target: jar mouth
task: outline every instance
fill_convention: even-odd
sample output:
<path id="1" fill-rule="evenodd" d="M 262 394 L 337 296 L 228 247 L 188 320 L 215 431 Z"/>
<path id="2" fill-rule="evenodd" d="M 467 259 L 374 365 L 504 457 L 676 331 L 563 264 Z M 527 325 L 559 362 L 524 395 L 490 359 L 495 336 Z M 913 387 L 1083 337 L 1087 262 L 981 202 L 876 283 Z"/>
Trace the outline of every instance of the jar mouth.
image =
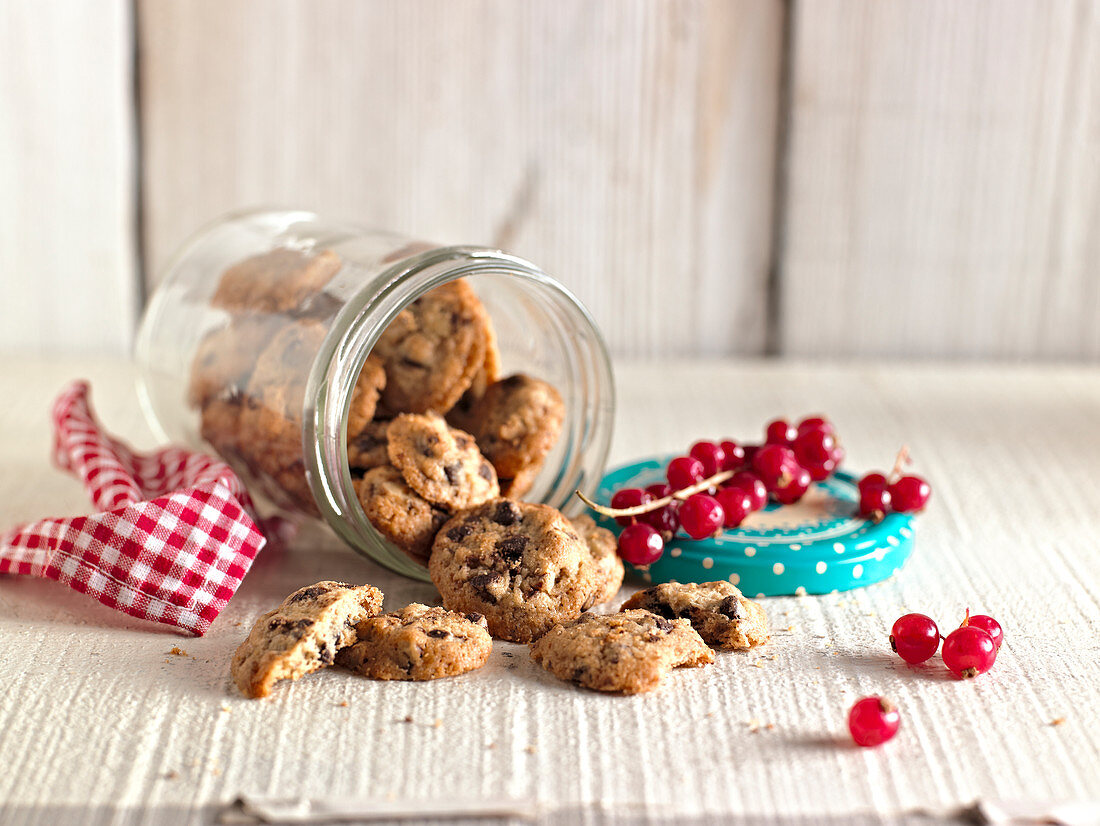
<path id="1" fill-rule="evenodd" d="M 539 322 L 549 339 L 546 356 L 559 368 L 567 411 L 562 433 L 530 497 L 563 510 L 578 510 L 573 490 L 596 487 L 606 466 L 615 404 L 613 377 L 606 345 L 587 309 L 567 288 L 527 261 L 497 250 L 473 246 L 454 246 L 429 250 L 400 261 L 361 287 L 337 314 L 316 358 L 307 383 L 303 433 L 306 474 L 323 519 L 351 548 L 395 571 L 415 579 L 428 580 L 427 569 L 383 537 L 369 522 L 355 494 L 346 446 L 351 394 L 367 357 L 384 331 L 403 309 L 426 292 L 457 278 L 480 276 L 473 285 L 496 279 L 500 289 L 523 290 L 523 310 Z M 556 458 L 557 472 L 550 476 Z"/>

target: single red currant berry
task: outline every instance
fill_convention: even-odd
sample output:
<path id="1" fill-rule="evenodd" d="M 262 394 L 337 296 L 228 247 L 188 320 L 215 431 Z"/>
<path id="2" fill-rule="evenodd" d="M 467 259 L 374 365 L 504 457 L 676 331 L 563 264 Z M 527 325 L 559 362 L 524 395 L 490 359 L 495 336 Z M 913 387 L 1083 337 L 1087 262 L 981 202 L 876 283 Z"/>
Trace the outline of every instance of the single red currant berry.
<path id="1" fill-rule="evenodd" d="M 856 744 L 862 747 L 877 746 L 891 739 L 896 733 L 900 724 L 900 715 L 896 707 L 887 699 L 877 696 L 859 699 L 852 707 L 848 716 L 848 726 L 852 737 Z"/>
<path id="2" fill-rule="evenodd" d="M 765 443 L 770 444 L 784 446 L 789 446 L 797 436 L 797 429 L 784 419 L 777 419 L 768 423 L 766 427 L 766 434 Z"/>
<path id="3" fill-rule="evenodd" d="M 703 465 L 699 460 L 693 457 L 677 457 L 670 462 L 667 469 L 668 482 L 675 492 L 696 484 L 705 478 Z"/>
<path id="4" fill-rule="evenodd" d="M 998 651 L 1003 640 L 1003 630 L 998 621 L 991 617 L 986 615 L 974 615 L 968 617 L 967 624 L 973 626 L 983 629 L 991 636 Z"/>
<path id="5" fill-rule="evenodd" d="M 965 679 L 974 677 L 987 671 L 993 666 L 996 658 L 996 646 L 991 635 L 983 629 L 976 626 L 964 625 L 951 632 L 944 640 L 941 655 L 945 664 L 954 674 Z"/>
<path id="6" fill-rule="evenodd" d="M 747 516 L 753 511 L 752 504 L 752 496 L 739 488 L 727 487 L 719 491 L 715 498 L 721 506 L 724 513 L 724 520 L 723 524 L 725 528 L 735 528 L 741 525 Z"/>
<path id="7" fill-rule="evenodd" d="M 688 454 L 700 461 L 703 467 L 703 475 L 706 479 L 722 470 L 725 460 L 725 454 L 721 447 L 713 442 L 700 441 L 693 444 Z"/>
<path id="8" fill-rule="evenodd" d="M 744 467 L 748 469 L 752 468 L 755 455 L 763 445 L 746 444 L 741 447 L 744 452 Z"/>
<path id="9" fill-rule="evenodd" d="M 679 502 L 674 500 L 667 505 L 638 517 L 638 521 L 653 527 L 659 532 L 666 543 L 671 540 L 679 528 L 679 521 L 677 514 Z M 652 498 L 648 501 L 653 501 L 666 498 L 673 493 L 671 486 L 661 483 L 648 486 L 644 491 Z"/>
<path id="10" fill-rule="evenodd" d="M 671 495 L 674 491 L 670 485 L 663 483 L 656 483 L 646 487 L 645 492 L 651 497 L 650 501 L 662 499 Z"/>
<path id="11" fill-rule="evenodd" d="M 645 491 L 635 488 L 627 488 L 617 491 L 612 497 L 610 506 L 614 509 L 623 509 L 638 506 L 651 501 L 651 497 Z M 633 524 L 638 521 L 638 517 L 632 516 L 621 516 L 614 519 L 619 525 L 626 526 Z"/>
<path id="12" fill-rule="evenodd" d="M 767 489 L 760 477 L 749 471 L 741 471 L 734 474 L 726 483 L 726 487 L 741 490 L 750 496 L 750 510 L 755 511 L 761 510 L 767 502 Z"/>
<path id="13" fill-rule="evenodd" d="M 929 660 L 939 648 L 940 636 L 937 626 L 933 620 L 924 614 L 910 613 L 898 618 L 893 625 L 889 639 L 891 647 L 904 661 L 910 664 L 918 664 Z"/>
<path id="14" fill-rule="evenodd" d="M 812 480 L 816 482 L 823 481 L 834 473 L 838 463 L 830 458 L 822 462 L 806 464 L 804 466 L 809 472 Z"/>
<path id="15" fill-rule="evenodd" d="M 830 433 L 820 430 L 810 430 L 799 434 L 792 445 L 798 462 L 806 467 L 812 464 L 818 464 L 830 460 L 836 447 L 835 437 Z"/>
<path id="16" fill-rule="evenodd" d="M 725 457 L 722 468 L 722 470 L 739 470 L 745 463 L 745 449 L 736 442 L 731 440 L 722 440 L 719 445 L 723 452 Z"/>
<path id="17" fill-rule="evenodd" d="M 697 540 L 706 538 L 716 535 L 722 528 L 725 517 L 722 507 L 714 497 L 704 493 L 697 493 L 687 498 L 680 507 L 678 515 L 682 529 L 692 538 Z"/>
<path id="18" fill-rule="evenodd" d="M 891 510 L 891 498 L 888 488 L 869 488 L 861 490 L 860 495 L 858 511 L 860 517 L 872 520 L 876 522 L 881 521 Z"/>
<path id="19" fill-rule="evenodd" d="M 764 482 L 769 491 L 773 490 L 783 472 L 797 465 L 797 460 L 793 452 L 790 448 L 774 444 L 769 444 L 761 447 L 755 454 L 753 458 L 753 468 Z"/>
<path id="20" fill-rule="evenodd" d="M 873 472 L 865 475 L 857 481 L 857 486 L 861 493 L 866 489 L 884 489 L 888 487 L 888 481 L 885 475 L 877 472 Z"/>
<path id="21" fill-rule="evenodd" d="M 798 434 L 801 435 L 805 432 L 818 430 L 835 435 L 835 428 L 829 420 L 822 416 L 812 416 L 804 418 L 800 421 L 797 427 Z"/>
<path id="22" fill-rule="evenodd" d="M 647 565 L 657 561 L 663 554 L 664 542 L 658 531 L 649 525 L 639 523 L 625 527 L 618 538 L 618 553 L 621 558 L 634 565 Z"/>
<path id="23" fill-rule="evenodd" d="M 897 512 L 914 513 L 921 511 L 926 505 L 931 495 L 930 485 L 920 477 L 911 475 L 902 477 L 889 486 L 894 510 Z"/>
<path id="24" fill-rule="evenodd" d="M 805 468 L 796 465 L 788 470 L 781 476 L 772 492 L 776 500 L 782 504 L 792 504 L 800 500 L 806 493 L 811 483 L 811 475 Z"/>

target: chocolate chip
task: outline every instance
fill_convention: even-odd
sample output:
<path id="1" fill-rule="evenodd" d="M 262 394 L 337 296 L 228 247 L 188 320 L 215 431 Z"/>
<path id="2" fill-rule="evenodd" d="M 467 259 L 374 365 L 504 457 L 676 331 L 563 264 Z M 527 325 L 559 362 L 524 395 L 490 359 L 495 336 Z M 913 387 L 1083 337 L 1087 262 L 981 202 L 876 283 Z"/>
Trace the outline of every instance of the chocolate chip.
<path id="1" fill-rule="evenodd" d="M 408 357 L 402 357 L 400 361 L 403 365 L 414 368 L 421 369 L 427 369 L 428 365 L 418 362 Z"/>
<path id="2" fill-rule="evenodd" d="M 473 532 L 473 528 L 469 525 L 462 524 L 451 528 L 447 533 L 447 538 L 454 542 L 460 542 L 469 536 Z"/>
<path id="3" fill-rule="evenodd" d="M 495 547 L 504 559 L 510 562 L 517 562 L 521 559 L 528 543 L 528 537 L 516 535 L 507 537 L 498 542 Z"/>
<path id="4" fill-rule="evenodd" d="M 674 627 L 673 623 L 669 619 L 659 616 L 656 619 L 655 623 L 658 629 L 664 632 L 671 632 Z"/>
<path id="5" fill-rule="evenodd" d="M 452 463 L 444 466 L 443 470 L 448 480 L 452 486 L 458 486 L 462 478 L 462 466 L 458 463 Z"/>
<path id="6" fill-rule="evenodd" d="M 731 619 L 737 619 L 743 616 L 739 599 L 735 596 L 730 596 L 722 600 L 718 608 L 719 613 L 724 615 Z"/>
<path id="7" fill-rule="evenodd" d="M 302 589 L 291 596 L 287 602 L 294 603 L 317 597 L 322 594 L 326 593 L 327 589 L 319 586 L 312 586 Z"/>
<path id="8" fill-rule="evenodd" d="M 487 481 L 492 481 L 493 472 L 490 466 L 487 462 L 482 462 L 479 468 L 478 473 L 481 477 Z"/>
<path id="9" fill-rule="evenodd" d="M 319 660 L 326 665 L 331 665 L 334 660 L 334 651 L 328 642 L 326 642 L 321 649 L 318 656 Z"/>
<path id="10" fill-rule="evenodd" d="M 511 500 L 503 500 L 498 504 L 493 519 L 496 523 L 505 526 L 513 525 L 521 519 L 521 514 L 517 506 Z"/>
<path id="11" fill-rule="evenodd" d="M 314 620 L 310 619 L 288 620 L 289 619 L 274 618 L 269 623 L 269 630 L 277 632 L 299 632 L 314 626 Z"/>
<path id="12" fill-rule="evenodd" d="M 526 379 L 522 374 L 515 374 L 506 378 L 500 382 L 501 386 L 507 389 L 516 389 L 524 383 Z"/>
<path id="13" fill-rule="evenodd" d="M 470 613 L 466 614 L 466 618 L 470 621 L 476 624 L 483 625 L 487 625 L 487 622 L 485 618 L 482 614 L 475 612 Z"/>
<path id="14" fill-rule="evenodd" d="M 490 589 L 497 588 L 498 590 L 505 580 L 504 574 L 495 572 L 479 575 L 474 577 L 469 580 L 469 585 L 479 596 L 492 604 L 496 604 L 500 598 Z"/>
<path id="15" fill-rule="evenodd" d="M 456 443 L 459 448 L 464 450 L 469 447 L 470 443 L 470 439 L 465 436 L 461 435 L 456 435 L 455 437 Z"/>
<path id="16" fill-rule="evenodd" d="M 587 667 L 583 666 L 579 666 L 574 669 L 571 677 L 572 681 L 576 682 L 580 682 L 583 678 L 588 672 Z"/>
<path id="17" fill-rule="evenodd" d="M 432 638 L 443 639 L 449 638 L 451 636 L 450 632 L 440 629 L 432 629 L 426 632 L 427 636 Z"/>

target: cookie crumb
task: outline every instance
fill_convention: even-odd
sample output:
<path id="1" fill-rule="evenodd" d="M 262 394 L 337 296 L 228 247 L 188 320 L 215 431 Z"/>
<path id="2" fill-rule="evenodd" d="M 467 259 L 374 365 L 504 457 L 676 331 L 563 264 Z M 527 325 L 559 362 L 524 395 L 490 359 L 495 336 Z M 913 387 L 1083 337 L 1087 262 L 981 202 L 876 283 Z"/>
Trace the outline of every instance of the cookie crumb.
<path id="1" fill-rule="evenodd" d="M 442 718 L 436 718 L 433 723 L 433 727 L 437 729 L 443 727 L 443 722 Z"/>
<path id="2" fill-rule="evenodd" d="M 180 778 L 180 773 L 175 770 L 170 770 L 162 775 L 163 779 L 170 780 L 176 780 Z"/>
<path id="3" fill-rule="evenodd" d="M 220 711 L 225 713 L 229 713 L 231 712 L 231 708 L 224 704 L 223 703 L 220 707 Z"/>
<path id="4" fill-rule="evenodd" d="M 1065 716 L 1059 716 L 1049 721 L 1048 725 L 1052 727 L 1057 727 L 1065 724 L 1066 720 Z"/>
<path id="5" fill-rule="evenodd" d="M 175 645 L 168 653 L 171 655 L 178 656 L 182 657 L 187 656 L 187 652 Z"/>
<path id="6" fill-rule="evenodd" d="M 339 707 L 349 707 L 349 703 L 346 699 L 338 704 Z"/>
<path id="7" fill-rule="evenodd" d="M 492 750 L 497 748 L 497 744 L 494 742 L 490 742 L 486 747 L 487 749 Z"/>
<path id="8" fill-rule="evenodd" d="M 411 723 L 410 724 L 414 722 L 413 717 L 410 715 L 406 715 L 401 722 L 407 723 Z"/>
<path id="9" fill-rule="evenodd" d="M 530 746 L 525 747 L 524 751 L 529 754 L 534 754 L 537 752 L 537 748 L 533 745 L 528 745 Z"/>

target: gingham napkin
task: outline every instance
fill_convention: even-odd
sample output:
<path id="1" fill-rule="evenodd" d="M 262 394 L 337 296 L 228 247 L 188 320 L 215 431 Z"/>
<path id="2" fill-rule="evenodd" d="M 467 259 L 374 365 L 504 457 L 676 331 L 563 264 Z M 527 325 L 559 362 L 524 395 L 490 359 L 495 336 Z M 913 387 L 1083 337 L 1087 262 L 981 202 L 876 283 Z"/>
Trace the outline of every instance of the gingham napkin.
<path id="1" fill-rule="evenodd" d="M 90 407 L 88 383 L 79 380 L 67 387 L 54 404 L 55 462 L 81 478 L 99 513 L 88 516 L 39 520 L 0 535 L 0 573 L 24 574 L 57 580 L 118 610 L 137 617 L 171 625 L 196 635 L 203 635 L 237 589 L 266 540 L 249 514 L 252 503 L 240 480 L 226 463 L 202 454 L 171 447 L 144 456 L 102 431 Z"/>

